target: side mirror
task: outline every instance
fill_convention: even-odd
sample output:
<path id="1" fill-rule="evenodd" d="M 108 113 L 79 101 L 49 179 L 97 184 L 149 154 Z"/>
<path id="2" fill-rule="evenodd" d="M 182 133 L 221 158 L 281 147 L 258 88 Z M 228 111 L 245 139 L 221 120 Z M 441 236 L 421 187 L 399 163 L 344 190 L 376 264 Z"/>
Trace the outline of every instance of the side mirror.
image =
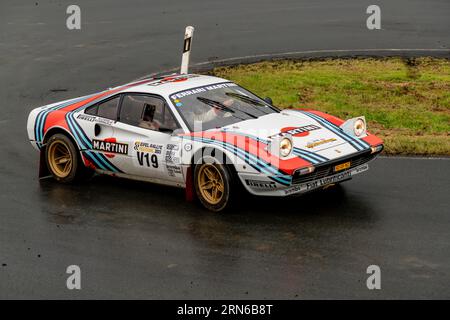
<path id="1" fill-rule="evenodd" d="M 273 105 L 273 102 L 271 98 L 269 97 L 265 97 L 263 100 L 268 103 L 268 104 Z"/>

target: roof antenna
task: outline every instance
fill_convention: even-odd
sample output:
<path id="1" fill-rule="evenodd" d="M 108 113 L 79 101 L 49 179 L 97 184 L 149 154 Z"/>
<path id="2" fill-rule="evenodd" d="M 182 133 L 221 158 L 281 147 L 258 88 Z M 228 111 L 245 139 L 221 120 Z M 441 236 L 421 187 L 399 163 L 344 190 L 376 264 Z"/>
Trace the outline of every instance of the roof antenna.
<path id="1" fill-rule="evenodd" d="M 195 28 L 191 26 L 187 26 L 185 30 L 184 41 L 182 58 L 180 74 L 187 74 L 188 70 L 190 55 L 192 40 L 194 29 Z"/>

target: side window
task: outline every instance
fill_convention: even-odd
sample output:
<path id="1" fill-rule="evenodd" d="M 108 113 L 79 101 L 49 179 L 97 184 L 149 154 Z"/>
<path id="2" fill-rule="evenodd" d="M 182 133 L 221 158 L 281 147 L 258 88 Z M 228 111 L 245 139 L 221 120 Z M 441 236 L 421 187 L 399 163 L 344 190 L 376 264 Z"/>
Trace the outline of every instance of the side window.
<path id="1" fill-rule="evenodd" d="M 96 116 L 97 114 L 98 109 L 98 105 L 93 105 L 95 106 L 88 107 L 85 111 L 86 114 L 92 115 Z"/>
<path id="2" fill-rule="evenodd" d="M 164 131 L 171 130 L 172 131 L 178 128 L 180 128 L 179 127 L 175 119 L 169 109 L 168 105 L 165 102 L 160 109 L 158 113 L 155 114 L 155 118 L 160 122 L 161 130 L 162 131 L 166 130 Z"/>
<path id="3" fill-rule="evenodd" d="M 120 112 L 120 121 L 124 123 L 156 131 L 162 131 L 173 130 L 178 127 L 176 123 L 163 100 L 159 98 L 145 95 L 133 94 L 124 95 Z"/>
<path id="4" fill-rule="evenodd" d="M 132 94 L 126 94 L 123 99 L 120 111 L 119 121 L 128 124 L 135 126 L 139 126 L 143 118 L 144 113 L 144 109 L 147 104 L 151 104 L 154 105 L 154 98 L 142 95 Z"/>
<path id="5" fill-rule="evenodd" d="M 118 107 L 120 99 L 120 96 L 118 96 L 114 98 L 98 104 L 97 109 L 97 115 L 100 117 L 106 118 L 108 119 L 115 120 L 117 119 L 117 115 Z"/>

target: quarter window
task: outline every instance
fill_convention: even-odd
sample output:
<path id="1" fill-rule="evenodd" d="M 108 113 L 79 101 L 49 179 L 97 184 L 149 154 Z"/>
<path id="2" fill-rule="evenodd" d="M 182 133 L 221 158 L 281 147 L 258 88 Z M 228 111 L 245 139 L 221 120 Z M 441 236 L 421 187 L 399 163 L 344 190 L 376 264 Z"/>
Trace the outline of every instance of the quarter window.
<path id="1" fill-rule="evenodd" d="M 120 99 L 120 95 L 116 97 L 111 99 L 104 102 L 98 104 L 97 109 L 97 115 L 100 117 L 106 118 L 108 119 L 115 120 L 117 119 L 117 115 L 118 107 Z"/>

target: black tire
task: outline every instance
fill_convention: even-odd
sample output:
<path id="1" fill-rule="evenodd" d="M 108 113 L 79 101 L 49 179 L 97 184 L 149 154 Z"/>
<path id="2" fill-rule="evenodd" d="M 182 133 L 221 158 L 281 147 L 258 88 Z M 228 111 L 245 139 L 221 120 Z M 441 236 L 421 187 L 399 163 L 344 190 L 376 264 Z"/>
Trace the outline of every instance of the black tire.
<path id="1" fill-rule="evenodd" d="M 91 170 L 88 170 L 83 164 L 78 149 L 74 144 L 70 138 L 63 134 L 58 133 L 51 136 L 46 143 L 45 154 L 45 159 L 47 167 L 53 178 L 59 182 L 67 184 L 87 177 L 91 174 Z M 59 159 L 64 158 L 62 163 Z"/>
<path id="2" fill-rule="evenodd" d="M 234 197 L 234 179 L 232 171 L 229 166 L 220 163 L 213 157 L 202 158 L 202 160 L 194 166 L 194 186 L 197 197 L 202 205 L 207 209 L 214 212 L 219 212 L 224 210 L 229 207 Z M 219 174 L 223 183 L 223 190 L 221 196 L 211 202 L 212 198 L 205 194 L 205 190 L 201 191 L 202 177 L 204 173 L 205 167 L 210 168 Z"/>

